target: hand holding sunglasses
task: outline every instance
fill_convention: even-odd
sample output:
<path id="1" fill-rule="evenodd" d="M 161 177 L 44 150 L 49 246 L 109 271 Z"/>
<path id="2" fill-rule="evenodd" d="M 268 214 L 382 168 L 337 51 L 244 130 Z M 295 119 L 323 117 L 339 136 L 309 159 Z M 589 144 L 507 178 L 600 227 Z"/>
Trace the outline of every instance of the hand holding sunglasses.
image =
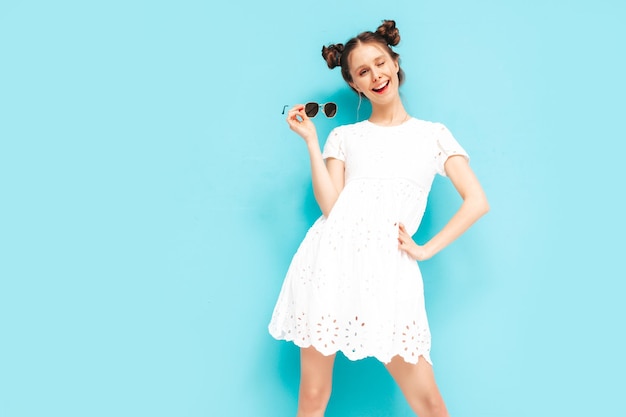
<path id="1" fill-rule="evenodd" d="M 306 115 L 310 118 L 315 117 L 321 108 L 327 118 L 332 118 L 336 115 L 338 107 L 336 103 L 332 102 L 321 104 L 314 102 L 309 102 L 304 105 L 304 110 Z M 284 105 L 282 114 L 285 114 L 285 109 L 289 105 Z"/>

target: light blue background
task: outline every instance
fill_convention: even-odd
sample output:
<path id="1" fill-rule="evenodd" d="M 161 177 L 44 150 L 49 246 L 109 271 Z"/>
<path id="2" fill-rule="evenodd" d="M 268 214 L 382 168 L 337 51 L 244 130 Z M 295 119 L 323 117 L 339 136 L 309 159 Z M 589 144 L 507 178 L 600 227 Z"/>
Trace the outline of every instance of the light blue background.
<path id="1" fill-rule="evenodd" d="M 306 147 L 284 124 L 283 105 L 312 100 L 339 102 L 339 114 L 334 120 L 316 119 L 322 139 L 335 125 L 356 121 L 356 100 L 337 71 L 328 71 L 319 53 L 323 43 L 343 42 L 364 29 L 375 29 L 382 19 L 395 18 L 403 38 L 398 48 L 407 77 L 402 93 L 410 113 L 420 118 L 444 122 L 471 154 L 472 164 L 489 197 L 492 211 L 445 251 L 423 265 L 437 379 L 453 416 L 561 416 L 624 415 L 624 272 L 624 128 L 626 9 L 624 1 L 357 1 L 272 2 L 146 1 L 1 1 L 0 6 L 0 416 L 170 416 L 271 417 L 295 415 L 298 374 L 298 349 L 269 337 L 266 327 L 287 266 L 305 231 L 320 213 L 312 196 Z M 326 417 L 410 416 L 404 400 L 382 366 L 371 359 L 353 363 L 337 358 L 335 388 Z M 424 241 L 441 227 L 457 208 L 460 200 L 447 180 L 438 178 L 417 241 Z"/>

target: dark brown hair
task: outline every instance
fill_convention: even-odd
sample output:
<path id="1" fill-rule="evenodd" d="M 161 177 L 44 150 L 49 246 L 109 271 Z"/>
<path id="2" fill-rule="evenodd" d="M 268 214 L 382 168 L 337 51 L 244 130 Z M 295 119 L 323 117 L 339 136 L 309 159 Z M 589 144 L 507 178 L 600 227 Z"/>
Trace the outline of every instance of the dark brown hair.
<path id="1" fill-rule="evenodd" d="M 345 45 L 340 43 L 322 47 L 322 56 L 330 69 L 340 66 L 342 75 L 345 81 L 350 85 L 353 81 L 350 71 L 349 64 L 349 56 L 355 48 L 361 44 L 370 43 L 376 43 L 383 47 L 395 61 L 399 62 L 399 55 L 390 47 L 398 45 L 400 41 L 399 30 L 396 28 L 394 20 L 384 20 L 375 32 L 367 31 L 361 33 L 348 41 Z M 400 85 L 404 80 L 404 72 L 400 67 L 398 74 Z"/>

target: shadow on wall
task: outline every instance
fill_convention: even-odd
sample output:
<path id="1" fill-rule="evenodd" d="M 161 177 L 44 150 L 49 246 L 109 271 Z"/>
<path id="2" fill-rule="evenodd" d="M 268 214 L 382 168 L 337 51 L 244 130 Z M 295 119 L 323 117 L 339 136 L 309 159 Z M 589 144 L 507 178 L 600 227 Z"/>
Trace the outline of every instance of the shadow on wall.
<path id="1" fill-rule="evenodd" d="M 345 358 L 342 354 L 338 354 L 336 358 L 333 390 L 326 417 L 380 417 L 400 415 L 400 409 L 403 405 L 403 400 L 398 400 L 400 393 L 394 381 L 382 363 L 372 357 L 357 361 L 351 361 Z"/>

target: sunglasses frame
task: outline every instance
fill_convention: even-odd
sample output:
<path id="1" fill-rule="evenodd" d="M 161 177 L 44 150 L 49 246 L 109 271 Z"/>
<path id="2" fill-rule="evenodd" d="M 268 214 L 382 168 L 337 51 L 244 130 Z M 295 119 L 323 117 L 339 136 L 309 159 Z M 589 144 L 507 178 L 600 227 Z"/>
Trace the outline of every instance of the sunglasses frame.
<path id="1" fill-rule="evenodd" d="M 313 118 L 318 114 L 320 109 L 322 109 L 322 113 L 328 118 L 335 118 L 338 108 L 337 104 L 333 102 L 322 103 L 322 104 L 315 102 L 309 102 L 305 104 L 305 112 L 309 118 Z M 334 107 L 334 112 L 330 111 L 327 111 L 326 106 L 333 105 Z M 313 106 L 314 106 L 314 113 L 311 108 L 309 112 L 307 108 Z M 329 113 L 333 112 L 329 117 Z"/>
<path id="2" fill-rule="evenodd" d="M 309 118 L 314 118 L 318 114 L 320 109 L 322 109 L 322 113 L 328 118 L 333 118 L 336 116 L 338 109 L 338 105 L 334 102 L 329 102 L 320 104 L 316 102 L 307 102 L 305 105 L 305 112 Z M 326 106 L 333 105 L 334 107 L 334 113 L 330 116 L 327 114 L 332 112 L 330 111 L 327 112 Z M 314 106 L 315 110 L 314 112 L 311 111 L 307 111 L 307 107 L 312 107 L 310 106 Z M 284 105 L 283 109 L 282 114 L 285 114 L 285 109 L 290 105 Z"/>

